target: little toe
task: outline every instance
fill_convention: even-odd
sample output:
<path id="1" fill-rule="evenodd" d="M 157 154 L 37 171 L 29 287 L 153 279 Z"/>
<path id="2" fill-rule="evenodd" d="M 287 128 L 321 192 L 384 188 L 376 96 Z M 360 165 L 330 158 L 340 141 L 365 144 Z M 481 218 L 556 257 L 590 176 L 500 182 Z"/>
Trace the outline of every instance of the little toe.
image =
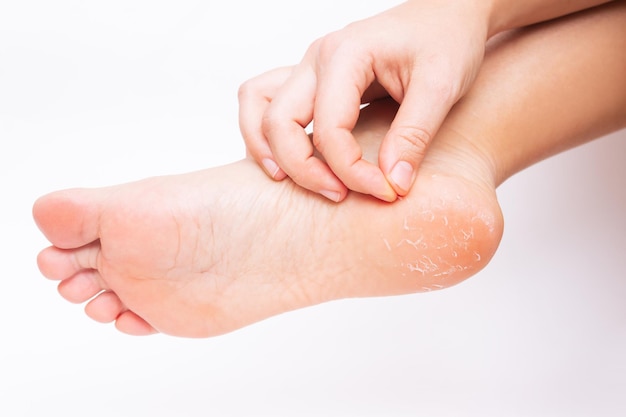
<path id="1" fill-rule="evenodd" d="M 105 291 L 89 302 L 85 307 L 86 314 L 93 320 L 103 323 L 109 323 L 114 321 L 125 309 L 124 305 L 116 294 L 110 291 Z"/>
<path id="2" fill-rule="evenodd" d="M 101 209 L 99 204 L 101 195 L 98 190 L 82 189 L 72 189 L 52 193 L 39 198 L 33 205 L 33 216 L 38 226 L 50 242 L 57 247 L 66 249 L 80 247 L 98 239 L 98 221 Z"/>
<path id="3" fill-rule="evenodd" d="M 152 335 L 159 332 L 143 319 L 131 311 L 124 311 L 117 317 L 116 324 L 116 328 L 120 331 L 127 334 L 135 336 Z"/>
<path id="4" fill-rule="evenodd" d="M 98 269 L 98 260 L 100 253 L 100 243 L 97 241 L 75 249 L 62 249 L 55 247 L 49 247 L 41 251 L 37 258 L 38 266 L 42 274 L 49 279 L 58 280 L 66 279 L 73 276 L 80 271 L 86 269 Z"/>
<path id="5" fill-rule="evenodd" d="M 99 273 L 95 270 L 83 270 L 71 277 L 60 282 L 58 286 L 58 291 L 63 298 L 73 303 L 82 303 L 92 298 L 100 292 L 106 289 L 103 285 Z"/>

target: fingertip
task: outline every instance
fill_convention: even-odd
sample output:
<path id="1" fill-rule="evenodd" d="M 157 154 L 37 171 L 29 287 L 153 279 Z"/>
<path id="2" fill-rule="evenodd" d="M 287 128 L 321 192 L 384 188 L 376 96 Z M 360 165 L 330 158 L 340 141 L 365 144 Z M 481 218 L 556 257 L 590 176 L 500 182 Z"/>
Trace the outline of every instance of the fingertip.
<path id="1" fill-rule="evenodd" d="M 416 176 L 415 173 L 416 171 L 412 164 L 404 160 L 400 160 L 394 164 L 394 165 L 387 177 L 388 180 L 391 186 L 398 195 L 405 196 L 410 190 L 413 185 Z"/>
<path id="2" fill-rule="evenodd" d="M 399 195 L 390 186 L 390 190 L 392 190 L 381 194 L 376 194 L 372 196 L 376 197 L 376 198 L 385 202 L 391 203 L 396 201 Z"/>
<path id="3" fill-rule="evenodd" d="M 341 191 L 320 190 L 319 193 L 320 194 L 329 200 L 338 203 L 344 200 L 348 193 Z"/>
<path id="4" fill-rule="evenodd" d="M 412 126 L 404 126 L 402 127 L 394 127 L 389 131 L 381 144 L 379 152 L 379 165 L 387 181 L 396 193 L 400 196 L 406 196 L 410 191 L 413 186 L 416 179 L 419 166 L 425 155 L 428 149 L 432 136 L 427 130 Z"/>
<path id="5" fill-rule="evenodd" d="M 277 180 L 283 179 L 286 175 L 285 174 L 274 160 L 270 158 L 262 158 L 261 163 L 265 171 L 270 178 Z"/>
<path id="6" fill-rule="evenodd" d="M 276 181 L 280 181 L 284 180 L 288 176 L 283 170 L 279 168 L 279 170 L 278 170 L 273 178 Z"/>
<path id="7" fill-rule="evenodd" d="M 385 182 L 384 186 L 380 187 L 380 191 L 370 192 L 371 195 L 379 200 L 390 203 L 395 201 L 397 199 L 398 195 L 391 185 L 386 181 Z"/>

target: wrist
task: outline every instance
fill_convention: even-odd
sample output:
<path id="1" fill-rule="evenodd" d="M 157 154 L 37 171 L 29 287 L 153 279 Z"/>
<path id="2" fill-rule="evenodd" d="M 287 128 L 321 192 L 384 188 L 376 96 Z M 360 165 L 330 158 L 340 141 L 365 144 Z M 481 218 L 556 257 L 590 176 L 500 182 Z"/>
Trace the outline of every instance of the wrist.
<path id="1" fill-rule="evenodd" d="M 488 39 L 499 33 L 529 24 L 534 22 L 530 21 L 528 14 L 533 10 L 538 11 L 542 9 L 542 3 L 547 3 L 546 0 L 540 0 L 538 4 L 535 0 L 514 1 L 504 0 L 488 0 L 489 8 L 487 20 L 488 32 Z"/>

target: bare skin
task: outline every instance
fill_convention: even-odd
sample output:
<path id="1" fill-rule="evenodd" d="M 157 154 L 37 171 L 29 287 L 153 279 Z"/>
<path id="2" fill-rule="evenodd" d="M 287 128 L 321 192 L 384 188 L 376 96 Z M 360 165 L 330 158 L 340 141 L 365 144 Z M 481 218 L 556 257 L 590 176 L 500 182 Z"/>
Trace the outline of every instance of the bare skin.
<path id="1" fill-rule="evenodd" d="M 37 260 L 44 276 L 59 281 L 59 293 L 71 302 L 87 302 L 86 313 L 96 321 L 116 323 L 118 330 L 136 335 L 158 332 L 187 337 L 215 336 L 283 312 L 341 298 L 401 294 L 442 289 L 470 277 L 487 264 L 499 244 L 504 224 L 495 193 L 496 186 L 515 172 L 543 158 L 626 125 L 625 77 L 622 70 L 626 61 L 625 35 L 626 7 L 621 3 L 504 39 L 493 45 L 474 87 L 454 109 L 429 148 L 411 193 L 392 205 L 352 192 L 342 204 L 332 203 L 287 181 L 277 183 L 267 178 L 254 161 L 243 160 L 230 165 L 177 176 L 161 177 L 100 189 L 78 189 L 55 192 L 39 199 L 33 208 L 35 220 L 53 246 L 42 251 Z M 354 134 L 373 159 L 397 109 L 391 102 L 375 103 L 364 111 Z M 605 41 L 602 47 L 584 48 L 571 43 L 573 33 L 583 42 Z M 593 106 L 584 108 L 576 104 L 594 96 Z M 557 80 L 545 76 L 560 70 Z M 579 89 L 570 88 L 572 82 L 579 82 Z"/>
<path id="2" fill-rule="evenodd" d="M 311 45 L 298 65 L 265 73 L 244 84 L 240 90 L 240 127 L 250 155 L 264 168 L 270 177 L 279 180 L 288 175 L 295 182 L 336 202 L 343 200 L 348 189 L 373 195 L 385 201 L 393 201 L 399 196 L 405 196 L 412 186 L 416 172 L 436 132 L 452 106 L 468 91 L 478 73 L 484 54 L 486 40 L 503 31 L 555 18 L 604 3 L 609 0 L 467 0 L 463 1 L 435 0 L 409 0 L 377 15 L 352 23 L 340 30 L 325 35 Z M 383 97 L 392 97 L 401 104 L 380 149 L 378 165 L 363 161 L 361 150 L 351 134 L 359 115 L 360 103 Z M 307 136 L 304 129 L 313 120 L 315 127 L 312 142 Z M 315 149 L 325 157 L 324 162 L 314 156 Z"/>
<path id="3" fill-rule="evenodd" d="M 87 315 L 100 322 L 116 321 L 119 330 L 136 335 L 158 331 L 181 336 L 213 336 L 282 312 L 343 297 L 388 295 L 442 289 L 473 275 L 487 263 L 497 247 L 502 231 L 502 222 L 492 185 L 482 179 L 489 172 L 480 159 L 465 158 L 462 140 L 455 155 L 449 151 L 436 164 L 423 169 L 413 198 L 391 205 L 355 194 L 338 206 L 289 182 L 274 183 L 250 160 L 184 175 L 155 178 L 110 188 L 61 191 L 41 198 L 34 207 L 36 221 L 54 246 L 41 252 L 38 263 L 44 276 L 60 280 L 59 293 L 72 302 L 83 302 L 101 293 L 86 306 Z M 369 111 L 358 135 L 373 148 L 385 134 L 394 107 L 378 105 Z"/>

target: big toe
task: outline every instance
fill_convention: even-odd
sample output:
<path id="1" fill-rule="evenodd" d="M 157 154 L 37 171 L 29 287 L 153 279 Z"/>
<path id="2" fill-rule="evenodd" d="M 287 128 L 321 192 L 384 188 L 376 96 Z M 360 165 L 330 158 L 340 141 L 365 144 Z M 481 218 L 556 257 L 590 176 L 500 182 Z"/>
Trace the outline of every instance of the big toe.
<path id="1" fill-rule="evenodd" d="M 49 241 L 57 247 L 67 249 L 80 247 L 98 239 L 98 221 L 100 210 L 98 195 L 95 190 L 83 189 L 72 189 L 52 193 L 39 198 L 33 205 L 33 216 L 37 225 Z"/>

